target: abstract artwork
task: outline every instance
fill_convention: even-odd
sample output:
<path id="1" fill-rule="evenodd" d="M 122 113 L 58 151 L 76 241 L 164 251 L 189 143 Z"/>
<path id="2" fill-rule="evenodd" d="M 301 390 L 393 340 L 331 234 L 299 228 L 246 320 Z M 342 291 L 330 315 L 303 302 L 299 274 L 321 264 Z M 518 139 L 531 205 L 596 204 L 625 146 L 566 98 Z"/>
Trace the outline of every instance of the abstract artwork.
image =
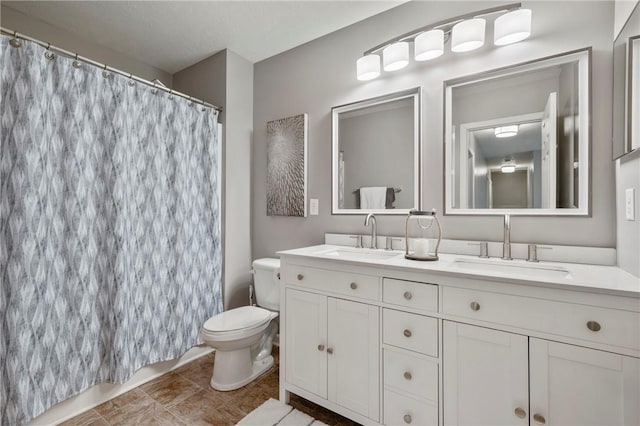
<path id="1" fill-rule="evenodd" d="M 307 217 L 306 206 L 307 190 L 306 179 L 307 135 L 308 117 L 307 113 L 267 122 L 267 216 L 290 216 Z"/>

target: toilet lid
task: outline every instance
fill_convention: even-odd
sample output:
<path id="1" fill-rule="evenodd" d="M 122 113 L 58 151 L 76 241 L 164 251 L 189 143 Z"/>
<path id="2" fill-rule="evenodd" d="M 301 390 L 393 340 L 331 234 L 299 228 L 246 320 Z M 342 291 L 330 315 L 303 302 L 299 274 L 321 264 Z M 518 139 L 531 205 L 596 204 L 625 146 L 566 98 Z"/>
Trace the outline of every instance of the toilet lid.
<path id="1" fill-rule="evenodd" d="M 262 308 L 251 306 L 245 306 L 227 311 L 214 316 L 209 319 L 204 323 L 203 328 L 208 331 L 215 332 L 220 332 L 251 328 L 262 324 L 271 318 L 271 312 Z"/>

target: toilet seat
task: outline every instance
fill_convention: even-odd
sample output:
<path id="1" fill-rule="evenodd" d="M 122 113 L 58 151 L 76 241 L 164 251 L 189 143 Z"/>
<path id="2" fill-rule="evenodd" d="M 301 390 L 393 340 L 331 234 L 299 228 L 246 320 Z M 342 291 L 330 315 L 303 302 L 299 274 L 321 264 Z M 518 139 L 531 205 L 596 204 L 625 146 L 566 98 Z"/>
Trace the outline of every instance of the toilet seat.
<path id="1" fill-rule="evenodd" d="M 277 315 L 272 312 L 265 309 L 253 306 L 246 306 L 229 310 L 209 318 L 204 324 L 202 330 L 203 337 L 208 337 L 219 340 L 233 340 L 252 333 L 256 329 L 264 327 Z"/>

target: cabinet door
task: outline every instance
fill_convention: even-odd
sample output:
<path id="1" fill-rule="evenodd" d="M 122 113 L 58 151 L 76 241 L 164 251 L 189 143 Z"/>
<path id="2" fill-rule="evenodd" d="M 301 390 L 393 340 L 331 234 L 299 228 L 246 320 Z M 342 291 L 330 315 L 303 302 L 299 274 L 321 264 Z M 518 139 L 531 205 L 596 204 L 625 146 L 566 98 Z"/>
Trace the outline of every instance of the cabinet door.
<path id="1" fill-rule="evenodd" d="M 379 374 L 379 307 L 338 299 L 328 298 L 328 330 L 329 334 L 328 355 L 328 396 L 329 400 L 367 417 L 377 422 L 379 418 L 379 393 L 380 389 Z"/>
<path id="2" fill-rule="evenodd" d="M 313 393 L 323 398 L 327 398 L 327 297 L 305 292 L 286 289 L 286 373 L 287 381 L 303 389 Z"/>
<path id="3" fill-rule="evenodd" d="M 640 359 L 616 354 L 538 339 L 530 338 L 531 424 L 566 425 L 640 425 Z"/>
<path id="4" fill-rule="evenodd" d="M 528 425 L 528 337 L 480 327 L 445 321 L 443 328 L 443 398 L 444 410 L 443 419 L 445 425 Z"/>

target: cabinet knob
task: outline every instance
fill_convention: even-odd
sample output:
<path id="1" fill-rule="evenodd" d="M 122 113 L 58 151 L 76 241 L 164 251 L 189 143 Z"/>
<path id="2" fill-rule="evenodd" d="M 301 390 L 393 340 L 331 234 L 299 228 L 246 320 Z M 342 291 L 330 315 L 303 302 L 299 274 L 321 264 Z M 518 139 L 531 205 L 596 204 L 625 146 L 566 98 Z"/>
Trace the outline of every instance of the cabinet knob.
<path id="1" fill-rule="evenodd" d="M 409 338 L 410 337 L 412 336 L 412 332 L 410 330 L 406 329 L 405 329 L 403 333 L 405 337 Z"/>
<path id="2" fill-rule="evenodd" d="M 403 295 L 406 300 L 411 300 L 412 298 L 412 293 L 408 291 L 404 292 L 404 295 Z"/>
<path id="3" fill-rule="evenodd" d="M 403 419 L 406 424 L 410 424 L 412 421 L 412 419 L 411 415 L 407 414 L 405 415 L 404 415 Z"/>
<path id="4" fill-rule="evenodd" d="M 601 330 L 601 325 L 596 321 L 588 321 L 586 324 L 587 328 L 592 331 L 595 332 L 597 332 Z"/>
<path id="5" fill-rule="evenodd" d="M 304 277 L 304 275 L 302 274 L 298 274 L 297 277 L 298 280 L 302 280 Z"/>
<path id="6" fill-rule="evenodd" d="M 412 374 L 410 372 L 406 371 L 403 375 L 406 380 L 411 380 L 412 378 Z"/>
<path id="7" fill-rule="evenodd" d="M 545 417 L 537 413 L 533 415 L 533 419 L 535 423 L 542 425 L 543 425 L 547 422 L 546 421 Z"/>
<path id="8" fill-rule="evenodd" d="M 357 289 L 358 285 L 357 287 L 357 283 L 353 282 L 352 283 L 351 281 L 350 288 L 354 290 Z"/>
<path id="9" fill-rule="evenodd" d="M 330 347 L 326 349 L 327 353 L 329 354 L 333 354 L 333 348 L 330 348 Z"/>
<path id="10" fill-rule="evenodd" d="M 520 407 L 517 407 L 514 411 L 514 412 L 517 417 L 522 419 L 526 417 L 526 411 Z"/>
<path id="11" fill-rule="evenodd" d="M 474 301 L 470 303 L 470 308 L 474 311 L 478 311 L 480 309 L 480 305 L 479 303 Z"/>
<path id="12" fill-rule="evenodd" d="M 317 347 L 318 351 L 323 351 L 325 348 L 326 347 L 322 344 L 319 344 Z"/>

